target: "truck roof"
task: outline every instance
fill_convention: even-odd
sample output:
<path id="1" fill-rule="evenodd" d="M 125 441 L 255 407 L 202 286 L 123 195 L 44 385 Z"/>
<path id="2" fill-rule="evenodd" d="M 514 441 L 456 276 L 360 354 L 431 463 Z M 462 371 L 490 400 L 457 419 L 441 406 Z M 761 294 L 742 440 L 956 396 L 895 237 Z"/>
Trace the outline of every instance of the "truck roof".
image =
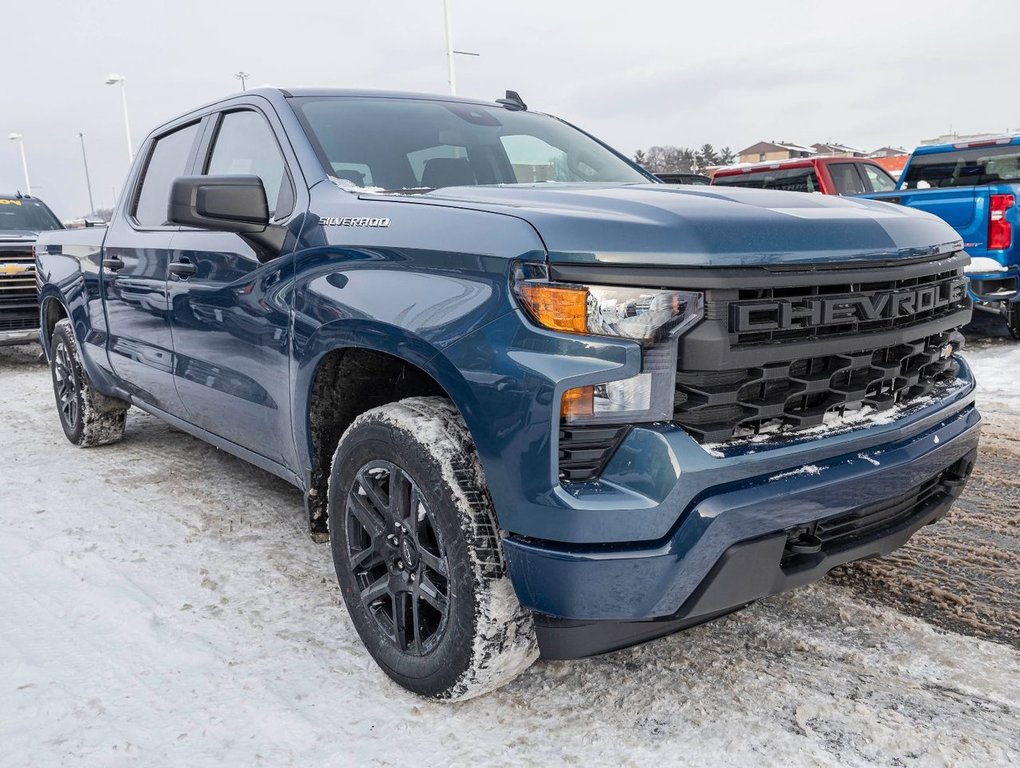
<path id="1" fill-rule="evenodd" d="M 1020 134 L 1005 134 L 1003 135 L 990 135 L 986 137 L 959 142 L 917 146 L 912 153 L 918 155 L 945 153 L 966 149 L 1000 145 L 1020 144 Z"/>
<path id="2" fill-rule="evenodd" d="M 837 155 L 825 155 L 800 158 L 794 158 L 781 160 L 763 161 L 755 163 L 740 163 L 721 167 L 715 170 L 715 175 L 734 175 L 742 173 L 750 173 L 783 168 L 792 168 L 813 166 L 822 163 L 838 162 L 842 163 L 853 162 L 875 163 L 874 158 L 854 157 L 849 157 Z"/>

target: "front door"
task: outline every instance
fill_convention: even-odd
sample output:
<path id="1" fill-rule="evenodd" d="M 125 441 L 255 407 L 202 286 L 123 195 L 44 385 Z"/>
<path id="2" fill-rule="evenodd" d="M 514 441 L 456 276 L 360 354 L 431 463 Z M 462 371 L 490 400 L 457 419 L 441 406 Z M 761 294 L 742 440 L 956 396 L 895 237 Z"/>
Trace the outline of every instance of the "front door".
<path id="1" fill-rule="evenodd" d="M 178 229 L 167 222 L 167 210 L 172 180 L 190 169 L 198 141 L 201 123 L 193 122 L 170 130 L 149 144 L 143 170 L 134 184 L 125 186 L 127 197 L 123 204 L 124 215 L 116 216 L 105 240 L 104 258 L 101 270 L 109 337 L 107 346 L 111 367 L 131 394 L 156 408 L 179 415 L 182 408 L 174 384 L 174 367 L 167 288 L 168 265 L 172 240 Z"/>
<path id="2" fill-rule="evenodd" d="M 260 254 L 241 235 L 184 228 L 175 236 L 168 284 L 177 388 L 190 422 L 210 432 L 286 466 L 296 466 L 290 407 L 290 312 L 286 293 L 293 274 L 293 261 L 285 256 Z M 294 187 L 282 152 L 267 117 L 253 108 L 242 108 L 215 116 L 218 121 L 202 170 L 207 175 L 257 175 L 263 180 L 274 225 L 286 226 L 295 205 Z"/>

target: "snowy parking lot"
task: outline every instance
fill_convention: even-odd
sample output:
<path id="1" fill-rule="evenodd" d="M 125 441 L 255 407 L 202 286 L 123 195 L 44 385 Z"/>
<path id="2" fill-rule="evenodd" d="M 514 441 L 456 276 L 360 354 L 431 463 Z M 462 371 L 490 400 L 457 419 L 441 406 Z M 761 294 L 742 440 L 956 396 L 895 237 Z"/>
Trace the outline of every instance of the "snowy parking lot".
<path id="1" fill-rule="evenodd" d="M 819 585 L 763 601 L 723 620 L 631 650 L 579 662 L 540 662 L 506 689 L 462 704 L 434 704 L 406 694 L 377 669 L 347 619 L 326 547 L 306 534 L 300 492 L 277 479 L 132 409 L 122 443 L 85 452 L 66 443 L 54 412 L 49 376 L 34 347 L 0 349 L 2 469 L 0 473 L 0 766 L 96 765 L 181 766 L 604 764 L 994 766 L 1020 764 L 1020 615 L 1018 593 L 1020 478 L 1020 348 L 986 323 L 969 352 L 983 384 L 979 401 L 987 419 L 979 473 L 949 518 L 924 531 L 894 557 L 842 570 Z"/>

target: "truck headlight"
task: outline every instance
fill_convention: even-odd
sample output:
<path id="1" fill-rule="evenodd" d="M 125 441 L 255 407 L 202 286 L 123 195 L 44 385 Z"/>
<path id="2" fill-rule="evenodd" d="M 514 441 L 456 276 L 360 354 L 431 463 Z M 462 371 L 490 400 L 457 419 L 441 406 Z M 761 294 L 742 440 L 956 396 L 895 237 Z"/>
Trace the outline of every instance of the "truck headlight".
<path id="1" fill-rule="evenodd" d="M 514 291 L 525 310 L 537 324 L 548 329 L 573 333 L 630 338 L 648 345 L 685 332 L 694 326 L 704 315 L 704 298 L 701 292 L 549 282 L 545 277 L 528 277 L 520 270 L 514 280 Z"/>

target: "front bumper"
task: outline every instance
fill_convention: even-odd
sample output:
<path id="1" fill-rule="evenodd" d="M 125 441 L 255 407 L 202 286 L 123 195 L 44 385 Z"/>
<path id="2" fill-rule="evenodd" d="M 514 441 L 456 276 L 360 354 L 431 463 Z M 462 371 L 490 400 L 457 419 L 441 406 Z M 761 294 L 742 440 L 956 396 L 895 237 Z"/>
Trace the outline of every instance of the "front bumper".
<path id="1" fill-rule="evenodd" d="M 807 452 L 797 452 L 798 464 L 777 472 L 765 454 L 744 457 L 743 470 L 756 466 L 769 472 L 702 489 L 685 507 L 671 509 L 675 524 L 659 542 L 636 545 L 571 545 L 511 535 L 503 542 L 511 577 L 521 603 L 536 613 L 543 655 L 556 658 L 583 656 L 623 647 L 719 616 L 764 596 L 816 580 L 833 567 L 852 560 L 884 554 L 903 544 L 917 529 L 944 514 L 960 491 L 976 451 L 981 420 L 970 395 L 960 408 L 944 408 L 941 420 L 916 431 L 901 423 L 898 436 L 867 448 L 809 461 Z M 867 535 L 829 543 L 808 559 L 789 560 L 788 543 L 803 528 L 903 502 L 916 489 L 935 482 L 950 490 L 921 499 Z M 625 519 L 630 510 L 618 509 L 616 514 Z"/>
<path id="2" fill-rule="evenodd" d="M 40 342 L 40 329 L 34 329 L 0 330 L 0 346 L 10 346 L 34 343 Z"/>

